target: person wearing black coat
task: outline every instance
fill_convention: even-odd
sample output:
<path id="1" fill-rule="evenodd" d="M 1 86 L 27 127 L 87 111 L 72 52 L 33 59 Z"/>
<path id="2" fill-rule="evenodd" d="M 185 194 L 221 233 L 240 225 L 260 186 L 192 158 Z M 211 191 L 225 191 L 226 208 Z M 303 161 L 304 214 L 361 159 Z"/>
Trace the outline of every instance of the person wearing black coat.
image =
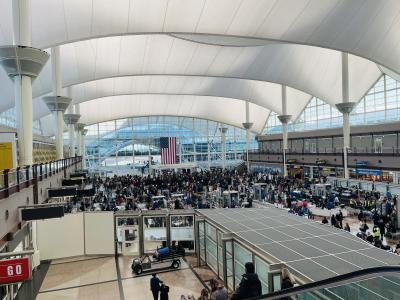
<path id="1" fill-rule="evenodd" d="M 159 279 L 155 273 L 153 273 L 150 282 L 150 289 L 153 295 L 154 300 L 158 300 L 160 289 L 161 289 L 160 284 L 164 283 Z"/>
<path id="2" fill-rule="evenodd" d="M 336 218 L 334 214 L 332 214 L 331 219 L 331 226 L 337 227 L 335 226 L 337 226 L 337 222 Z"/>
<path id="3" fill-rule="evenodd" d="M 169 287 L 163 284 L 162 284 L 160 288 L 160 300 L 169 300 L 169 296 L 168 295 L 169 291 Z"/>
<path id="4" fill-rule="evenodd" d="M 384 235 L 386 230 L 385 223 L 384 223 L 382 218 L 381 218 L 378 223 L 377 226 L 379 227 L 381 236 L 381 241 L 383 241 L 383 237 Z"/>
<path id="5" fill-rule="evenodd" d="M 258 276 L 255 272 L 255 268 L 253 263 L 248 261 L 245 265 L 246 272 L 247 273 L 242 275 L 242 279 L 232 298 L 230 299 L 238 300 L 247 299 L 259 296 L 263 293 L 262 292 L 261 282 L 258 277 Z"/>

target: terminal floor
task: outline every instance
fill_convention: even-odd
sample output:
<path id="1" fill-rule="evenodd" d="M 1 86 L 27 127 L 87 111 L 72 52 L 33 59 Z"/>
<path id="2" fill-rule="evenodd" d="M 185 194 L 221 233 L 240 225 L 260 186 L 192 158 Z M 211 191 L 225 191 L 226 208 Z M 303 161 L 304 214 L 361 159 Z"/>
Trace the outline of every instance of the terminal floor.
<path id="1" fill-rule="evenodd" d="M 117 263 L 114 257 L 98 257 L 77 257 L 69 259 L 57 260 L 52 261 L 48 271 L 36 299 L 41 300 L 69 300 L 75 299 L 94 300 L 133 299 L 142 300 L 152 299 L 152 295 L 149 287 L 150 275 L 137 276 L 133 274 L 130 268 L 132 257 L 119 257 Z M 159 278 L 170 287 L 170 291 L 169 295 L 170 299 L 180 299 L 181 295 L 193 295 L 197 298 L 204 287 L 187 264 L 183 262 L 180 270 L 166 270 L 159 273 Z"/>

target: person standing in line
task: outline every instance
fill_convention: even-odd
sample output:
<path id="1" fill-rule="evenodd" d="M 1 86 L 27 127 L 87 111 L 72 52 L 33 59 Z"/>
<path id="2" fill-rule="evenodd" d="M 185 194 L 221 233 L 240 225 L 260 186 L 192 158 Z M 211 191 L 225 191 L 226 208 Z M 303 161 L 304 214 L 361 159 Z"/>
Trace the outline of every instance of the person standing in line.
<path id="1" fill-rule="evenodd" d="M 381 241 L 383 241 L 383 237 L 384 237 L 386 231 L 386 227 L 384 222 L 382 218 L 380 218 L 380 220 L 378 222 L 377 226 L 379 227 L 380 231 L 380 237 Z"/>
<path id="2" fill-rule="evenodd" d="M 154 273 L 153 272 L 152 277 L 150 280 L 150 288 L 152 292 L 154 300 L 158 300 L 159 296 L 160 288 L 160 284 L 163 283 L 159 278 L 158 278 L 156 273 Z"/>
<path id="3" fill-rule="evenodd" d="M 343 229 L 342 220 L 343 222 L 343 214 L 341 210 L 340 209 L 336 216 L 337 221 L 338 225 L 339 228 Z"/>
<path id="4" fill-rule="evenodd" d="M 331 226 L 336 227 L 337 227 L 337 222 L 336 218 L 334 214 L 332 214 L 331 217 Z"/>

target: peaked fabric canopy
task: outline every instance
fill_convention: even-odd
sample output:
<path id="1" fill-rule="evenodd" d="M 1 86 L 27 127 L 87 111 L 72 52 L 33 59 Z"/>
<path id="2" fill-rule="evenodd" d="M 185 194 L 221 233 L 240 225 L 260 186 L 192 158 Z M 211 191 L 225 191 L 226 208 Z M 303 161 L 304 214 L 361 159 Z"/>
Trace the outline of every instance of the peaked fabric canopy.
<path id="1" fill-rule="evenodd" d="M 363 0 L 344 1 L 340 0 L 116 0 L 31 0 L 32 16 L 32 45 L 46 50 L 55 45 L 61 45 L 61 62 L 63 87 L 72 87 L 74 103 L 82 103 L 81 112 L 87 123 L 98 122 L 122 115 L 152 115 L 155 107 L 160 115 L 176 113 L 182 115 L 211 118 L 240 126 L 245 114 L 243 101 L 251 101 L 254 112 L 250 114 L 251 121 L 257 124 L 252 130 L 261 132 L 270 110 L 282 114 L 280 84 L 288 86 L 288 113 L 297 117 L 313 95 L 333 105 L 341 101 L 341 51 L 352 53 L 349 57 L 350 101 L 358 101 L 384 72 L 400 73 L 400 0 L 367 1 Z M 49 112 L 40 97 L 51 92 L 51 67 L 49 61 L 34 85 L 34 119 L 45 118 Z M 12 0 L 2 0 L 0 4 L 0 45 L 12 44 Z M 0 75 L 0 89 L 2 93 L 0 112 L 14 106 L 12 83 L 1 70 Z M 110 101 L 129 106 L 147 101 L 150 111 L 129 111 L 125 108 L 113 105 L 103 108 Z M 181 102 L 181 98 L 197 102 L 190 110 L 169 107 Z M 99 111 L 87 111 L 103 117 L 86 116 L 83 108 L 94 104 Z"/>

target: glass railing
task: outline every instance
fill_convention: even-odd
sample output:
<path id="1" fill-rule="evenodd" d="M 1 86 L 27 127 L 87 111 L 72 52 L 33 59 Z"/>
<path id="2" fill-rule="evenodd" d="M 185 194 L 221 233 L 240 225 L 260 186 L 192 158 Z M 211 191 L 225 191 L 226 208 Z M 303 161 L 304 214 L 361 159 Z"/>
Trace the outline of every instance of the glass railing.
<path id="1" fill-rule="evenodd" d="M 387 267 L 381 267 L 366 269 L 311 283 L 284 290 L 279 291 L 261 296 L 253 299 L 265 300 L 274 299 L 319 300 L 351 300 L 355 299 L 370 300 L 389 300 L 400 299 L 400 266 L 389 266 Z"/>
<path id="2" fill-rule="evenodd" d="M 29 186 L 31 184 L 31 180 L 36 178 L 37 175 L 38 180 L 43 180 L 45 174 L 50 175 L 52 173 L 59 172 L 63 170 L 64 168 L 69 167 L 78 163 L 81 161 L 81 157 L 74 157 L 42 164 L 31 166 L 26 167 L 0 171 L 0 199 L 7 197 L 13 193 L 17 192 L 22 188 Z"/>

